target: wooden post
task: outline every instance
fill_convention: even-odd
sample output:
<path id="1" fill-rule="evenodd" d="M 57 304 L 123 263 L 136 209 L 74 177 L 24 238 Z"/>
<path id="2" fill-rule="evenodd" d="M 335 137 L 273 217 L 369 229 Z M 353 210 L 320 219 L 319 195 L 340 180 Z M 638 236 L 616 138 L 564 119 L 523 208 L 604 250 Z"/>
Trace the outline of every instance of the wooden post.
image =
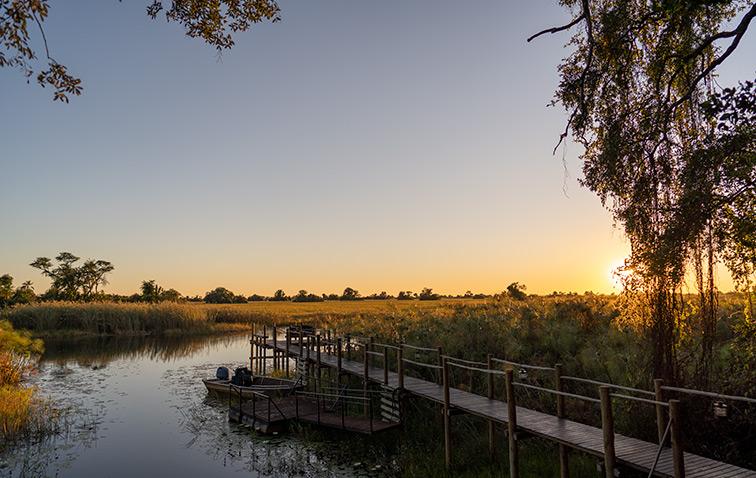
<path id="1" fill-rule="evenodd" d="M 291 340 L 290 327 L 286 327 L 285 348 L 285 365 L 286 377 L 289 378 L 290 376 L 290 368 L 289 361 Z"/>
<path id="2" fill-rule="evenodd" d="M 254 372 L 254 368 L 253 368 L 255 361 L 255 346 L 254 348 L 255 340 L 256 328 L 256 324 L 252 324 L 252 334 L 250 338 L 250 367 L 253 372 Z"/>
<path id="3" fill-rule="evenodd" d="M 514 382 L 512 369 L 507 369 L 505 373 L 505 378 L 506 394 L 508 414 L 508 421 L 507 425 L 508 429 L 509 461 L 509 470 L 510 478 L 519 478 L 519 468 L 518 449 L 516 433 L 517 422 L 516 415 L 516 402 L 514 390 Z"/>
<path id="4" fill-rule="evenodd" d="M 442 347 L 437 347 L 438 359 L 438 364 L 439 366 L 443 366 L 443 351 Z M 442 378 L 439 373 L 438 382 L 440 384 L 444 383 Z"/>
<path id="5" fill-rule="evenodd" d="M 368 385 L 369 377 L 369 357 L 367 345 L 365 344 L 363 347 L 363 364 L 364 380 L 363 397 L 367 398 Z M 364 412 L 367 416 L 368 410 L 368 404 L 366 400 L 364 403 Z"/>
<path id="6" fill-rule="evenodd" d="M 342 372 L 342 353 L 343 355 L 342 348 L 342 339 L 340 336 L 337 340 L 337 347 L 336 345 L 337 351 L 337 369 L 339 376 Z"/>
<path id="7" fill-rule="evenodd" d="M 374 337 L 370 336 L 368 340 L 367 350 L 373 351 L 374 347 L 373 348 L 374 341 Z M 372 361 L 372 356 L 368 355 L 370 357 L 369 360 L 369 364 L 373 365 L 371 364 L 375 361 L 373 359 Z"/>
<path id="8" fill-rule="evenodd" d="M 346 337 L 346 344 L 347 360 L 351 360 L 351 337 L 352 336 L 348 335 Z"/>
<path id="9" fill-rule="evenodd" d="M 400 390 L 404 388 L 404 373 L 403 350 L 403 346 L 400 342 L 399 347 L 397 354 L 397 359 L 398 381 L 398 387 Z"/>
<path id="10" fill-rule="evenodd" d="M 450 408 L 449 373 L 447 361 L 442 358 L 441 361 L 442 372 L 443 396 L 444 403 L 443 410 L 444 441 L 445 459 L 445 465 L 448 471 L 451 466 L 451 439 L 450 416 Z"/>
<path id="11" fill-rule="evenodd" d="M 299 324 L 298 332 L 299 332 L 299 342 L 300 352 L 302 348 L 304 340 L 303 337 L 303 329 L 301 324 Z"/>
<path id="12" fill-rule="evenodd" d="M 660 404 L 655 404 L 656 412 L 656 416 L 657 428 L 659 444 L 661 444 L 666 428 L 665 413 L 664 407 Z M 663 379 L 654 379 L 655 402 L 664 402 Z"/>
<path id="13" fill-rule="evenodd" d="M 674 478 L 684 478 L 685 474 L 684 457 L 682 441 L 681 428 L 680 401 L 678 400 L 669 400 L 669 411 L 671 423 L 671 442 L 673 461 Z"/>
<path id="14" fill-rule="evenodd" d="M 318 382 L 320 381 L 321 377 L 321 338 L 320 334 L 316 334 L 316 352 L 317 374 L 317 378 Z"/>
<path id="15" fill-rule="evenodd" d="M 388 347 L 386 346 L 383 347 L 384 361 L 384 385 L 388 385 L 389 370 L 389 366 Z"/>
<path id="16" fill-rule="evenodd" d="M 279 362 L 278 358 L 279 356 L 278 352 L 277 339 L 277 329 L 276 325 L 274 325 L 272 330 L 273 342 L 273 366 L 276 371 L 279 367 Z"/>
<path id="17" fill-rule="evenodd" d="M 614 442 L 614 428 L 612 406 L 609 386 L 600 386 L 599 390 L 601 402 L 601 412 L 604 448 L 604 469 L 606 478 L 614 478 L 615 460 L 616 462 Z"/>
<path id="18" fill-rule="evenodd" d="M 260 342 L 261 343 L 262 361 L 262 375 L 266 375 L 266 370 L 267 348 L 266 344 L 267 338 L 267 326 L 263 326 L 263 337 Z"/>
<path id="19" fill-rule="evenodd" d="M 566 445 L 560 442 L 558 445 L 560 472 L 560 478 L 569 478 L 568 449 Z M 562 392 L 562 364 L 557 364 L 554 366 L 555 376 L 554 375 L 555 382 L 555 390 L 558 392 Z M 556 395 L 557 407 L 557 418 L 565 418 L 565 396 L 558 394 Z"/>
<path id="20" fill-rule="evenodd" d="M 495 424 L 493 420 L 488 420 L 488 432 L 489 452 L 490 458 L 493 462 L 495 458 Z M 494 400 L 494 377 L 492 373 L 487 373 L 487 396 L 490 400 Z M 487 370 L 493 370 L 493 360 L 492 354 L 488 353 L 487 356 Z"/>

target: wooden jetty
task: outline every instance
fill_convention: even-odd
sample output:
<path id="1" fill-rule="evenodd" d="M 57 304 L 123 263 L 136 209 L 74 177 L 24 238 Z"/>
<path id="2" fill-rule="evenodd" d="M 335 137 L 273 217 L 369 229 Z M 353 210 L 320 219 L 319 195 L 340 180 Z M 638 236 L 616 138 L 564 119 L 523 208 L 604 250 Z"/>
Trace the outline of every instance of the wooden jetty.
<path id="1" fill-rule="evenodd" d="M 272 360 L 274 368 L 289 371 L 289 359 L 295 359 L 300 372 L 319 375 L 324 368 L 335 370 L 340 378 L 345 374 L 361 378 L 367 395 L 369 384 L 379 384 L 382 389 L 425 399 L 440 404 L 443 412 L 445 460 L 447 467 L 452 465 L 451 416 L 457 413 L 467 413 L 488 420 L 489 447 L 492 453 L 496 449 L 494 428 L 497 424 L 507 430 L 510 477 L 519 477 L 518 454 L 518 441 L 530 434 L 559 444 L 560 478 L 568 478 L 568 450 L 577 450 L 602 458 L 605 477 L 614 478 L 617 465 L 631 467 L 653 476 L 681 478 L 747 478 L 756 478 L 755 471 L 685 452 L 681 432 L 681 406 L 679 400 L 666 398 L 678 394 L 689 394 L 756 404 L 756 399 L 667 386 L 660 380 L 654 380 L 654 391 L 633 388 L 577 377 L 563 375 L 561 366 L 547 367 L 517 363 L 488 355 L 486 362 L 477 362 L 444 355 L 441 347 L 424 347 L 408 344 L 378 344 L 371 338 L 363 339 L 296 327 L 285 327 L 281 338 L 277 327 L 272 327 L 270 337 L 264 327 L 263 334 L 253 334 L 251 364 L 254 370 L 265 372 L 266 361 Z M 615 433 L 612 403 L 618 400 L 628 400 L 655 407 L 659 442 L 653 443 Z M 601 408 L 601 428 L 567 419 L 565 400 L 589 403 Z M 517 405 L 517 390 L 527 390 L 554 395 L 556 402 L 556 414 L 546 413 Z M 459 370 L 484 376 L 488 385 L 485 396 L 455 387 L 450 382 L 450 370 Z M 597 387 L 598 398 L 565 391 L 565 385 L 571 381 Z M 552 376 L 553 388 L 531 384 L 521 379 L 529 373 L 542 373 Z M 497 398 L 494 393 L 494 378 L 504 378 L 505 397 Z M 426 373 L 424 379 L 407 374 L 407 366 Z M 408 352 L 419 354 L 414 360 L 407 357 Z"/>
<path id="2" fill-rule="evenodd" d="M 280 433 L 288 427 L 289 422 L 294 421 L 355 433 L 368 434 L 378 433 L 393 429 L 400 425 L 398 417 L 387 418 L 373 412 L 374 395 L 381 392 L 369 392 L 368 396 L 364 396 L 364 391 L 341 388 L 316 392 L 293 390 L 291 394 L 282 396 L 259 392 L 253 392 L 251 397 L 239 387 L 232 385 L 229 403 L 229 420 L 245 424 L 262 433 Z"/>

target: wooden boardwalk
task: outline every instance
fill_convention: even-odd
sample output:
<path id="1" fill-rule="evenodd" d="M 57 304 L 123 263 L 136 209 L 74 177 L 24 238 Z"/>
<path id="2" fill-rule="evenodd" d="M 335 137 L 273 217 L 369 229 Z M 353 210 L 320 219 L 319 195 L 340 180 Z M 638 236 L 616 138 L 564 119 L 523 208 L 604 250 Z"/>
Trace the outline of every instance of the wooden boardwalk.
<path id="1" fill-rule="evenodd" d="M 544 438 L 572 449 L 576 449 L 600 457 L 605 457 L 605 442 L 603 429 L 545 413 L 516 406 L 516 430 Z M 680 476 L 680 469 L 676 475 L 672 449 L 665 446 L 659 451 L 659 445 L 614 433 L 614 453 L 617 463 L 648 473 L 653 467 L 655 476 L 669 477 Z M 508 404 L 504 401 L 449 387 L 449 407 L 498 423 L 507 425 L 509 421 Z M 684 476 L 692 478 L 712 478 L 716 477 L 731 478 L 756 478 L 756 472 L 689 453 L 684 453 Z M 367 380 L 395 389 L 400 387 L 400 375 L 387 367 L 379 368 L 371 366 L 365 367 L 364 361 L 354 361 L 342 356 L 340 370 L 345 373 L 364 378 L 367 371 Z M 403 390 L 407 393 L 441 404 L 445 403 L 445 390 L 442 385 L 403 374 Z M 261 343 L 265 348 L 274 349 L 279 356 L 300 357 L 300 348 L 293 339 L 287 346 L 284 340 L 272 340 L 263 335 Z M 335 355 L 319 352 L 318 359 L 322 367 L 339 368 L 339 358 Z M 306 347 L 302 351 L 301 357 L 309 357 L 310 362 L 315 362 L 315 351 Z M 659 457 L 655 467 L 657 452 Z"/>

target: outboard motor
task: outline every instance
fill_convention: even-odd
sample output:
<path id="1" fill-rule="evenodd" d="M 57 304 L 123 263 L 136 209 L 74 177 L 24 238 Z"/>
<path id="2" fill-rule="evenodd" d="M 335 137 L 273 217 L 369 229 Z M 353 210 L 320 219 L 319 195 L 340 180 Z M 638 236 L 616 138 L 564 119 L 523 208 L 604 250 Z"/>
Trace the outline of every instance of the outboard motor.
<path id="1" fill-rule="evenodd" d="M 228 368 L 226 367 L 219 367 L 216 372 L 216 378 L 220 380 L 228 380 L 229 378 L 230 373 Z"/>

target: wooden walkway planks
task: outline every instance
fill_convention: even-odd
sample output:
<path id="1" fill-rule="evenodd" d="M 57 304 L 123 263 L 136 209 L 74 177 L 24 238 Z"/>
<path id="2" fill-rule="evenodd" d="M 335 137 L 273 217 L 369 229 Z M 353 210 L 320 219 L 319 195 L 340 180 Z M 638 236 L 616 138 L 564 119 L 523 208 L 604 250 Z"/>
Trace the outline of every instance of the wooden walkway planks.
<path id="1" fill-rule="evenodd" d="M 523 431 L 600 457 L 604 454 L 603 429 L 517 406 L 517 428 Z M 450 388 L 450 406 L 482 418 L 504 424 L 508 421 L 506 401 L 492 399 L 458 389 Z M 618 463 L 646 472 L 651 469 L 658 450 L 658 445 L 615 433 L 615 455 Z M 756 478 L 756 472 L 689 453 L 685 453 L 685 475 L 690 478 Z M 443 404 L 443 387 L 436 383 L 404 375 L 404 388 L 410 394 Z M 655 476 L 673 477 L 672 450 L 666 446 L 662 451 L 655 469 Z M 342 371 L 360 377 L 365 377 L 364 363 L 342 357 Z M 384 368 L 368 367 L 368 380 L 383 384 Z M 337 368 L 338 357 L 322 353 L 320 359 L 322 366 Z M 397 388 L 399 383 L 398 373 L 388 371 L 388 387 Z M 290 344 L 289 353 L 292 357 L 299 357 L 299 345 Z M 278 351 L 286 352 L 283 341 L 276 343 Z M 273 341 L 269 340 L 267 345 L 273 349 Z M 311 353 L 310 360 L 315 358 Z"/>

